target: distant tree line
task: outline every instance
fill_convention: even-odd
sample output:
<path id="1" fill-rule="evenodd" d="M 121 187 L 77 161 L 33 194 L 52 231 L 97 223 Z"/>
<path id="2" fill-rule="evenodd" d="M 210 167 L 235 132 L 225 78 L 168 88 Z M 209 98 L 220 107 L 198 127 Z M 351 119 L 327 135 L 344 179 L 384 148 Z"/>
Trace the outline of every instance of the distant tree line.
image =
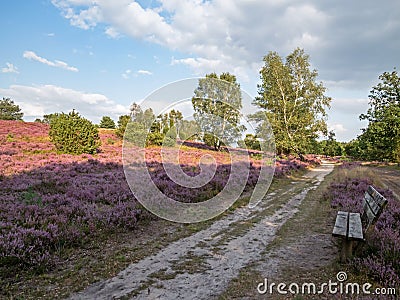
<path id="1" fill-rule="evenodd" d="M 94 147 L 98 146 L 96 128 L 114 129 L 117 135 L 144 146 L 159 145 L 174 146 L 177 140 L 200 140 L 217 150 L 236 141 L 239 146 L 257 150 L 261 149 L 260 143 L 265 132 L 272 129 L 274 136 L 277 154 L 281 155 L 313 153 L 334 156 L 346 155 L 358 159 L 395 161 L 400 163 L 400 80 L 396 70 L 379 75 L 380 82 L 370 90 L 368 111 L 360 116 L 360 120 L 368 120 L 368 125 L 357 138 L 347 143 L 343 143 L 336 141 L 334 132 L 328 132 L 326 123 L 327 115 L 326 110 L 330 108 L 331 98 L 325 95 L 326 89 L 322 83 L 317 81 L 318 71 L 311 69 L 308 55 L 298 47 L 284 59 L 277 52 L 269 52 L 263 59 L 264 65 L 260 71 L 261 82 L 258 86 L 258 96 L 252 101 L 259 111 L 247 117 L 257 124 L 255 135 L 248 133 L 243 140 L 239 140 L 246 128 L 240 123 L 242 103 L 240 87 L 235 76 L 229 73 L 211 73 L 200 79 L 192 97 L 192 104 L 194 112 L 194 120 L 184 120 L 181 112 L 174 110 L 156 116 L 151 108 L 143 110 L 137 103 L 132 104 L 129 114 L 120 116 L 116 124 L 109 116 L 103 116 L 98 126 L 79 119 L 83 117 L 74 111 L 70 114 L 58 113 L 44 115 L 42 120 L 35 121 L 50 124 L 51 131 L 56 128 L 64 128 L 60 123 L 77 124 L 86 124 L 86 135 L 90 140 L 91 147 L 83 151 L 93 152 Z M 0 100 L 0 120 L 22 120 L 23 114 L 19 106 L 7 97 Z M 68 137 L 81 130 L 68 129 Z M 325 140 L 319 140 L 319 136 L 325 136 Z"/>

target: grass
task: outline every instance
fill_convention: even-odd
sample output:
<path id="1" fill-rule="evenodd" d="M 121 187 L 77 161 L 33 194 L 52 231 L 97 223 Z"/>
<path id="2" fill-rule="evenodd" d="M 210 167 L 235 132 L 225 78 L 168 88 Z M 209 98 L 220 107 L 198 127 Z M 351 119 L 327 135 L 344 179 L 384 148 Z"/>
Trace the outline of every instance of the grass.
<path id="1" fill-rule="evenodd" d="M 260 268 L 267 260 L 272 258 L 271 253 L 279 253 L 280 249 L 289 249 L 302 243 L 301 240 L 310 235 L 331 235 L 335 217 L 335 211 L 330 207 L 330 203 L 324 196 L 330 184 L 346 177 L 355 178 L 369 177 L 377 186 L 383 186 L 379 177 L 374 171 L 367 167 L 357 167 L 349 170 L 336 167 L 334 171 L 326 177 L 316 190 L 310 191 L 300 206 L 299 210 L 293 218 L 289 220 L 279 229 L 273 242 L 268 245 L 262 254 L 263 259 L 258 262 L 254 262 L 243 268 L 235 279 L 231 281 L 228 287 L 219 297 L 220 300 L 249 298 L 254 299 L 282 299 L 282 295 L 259 295 L 256 289 L 258 284 L 264 281 Z M 279 274 L 274 275 L 277 278 L 268 278 L 275 282 L 292 283 L 298 283 L 313 282 L 317 284 L 328 282 L 330 280 L 336 280 L 336 274 L 341 271 L 347 272 L 348 278 L 347 282 L 362 283 L 371 282 L 375 288 L 380 285 L 373 283 L 366 275 L 355 271 L 351 264 L 340 264 L 338 255 L 333 255 L 330 259 L 331 261 L 325 267 L 303 269 L 302 266 L 287 264 L 278 266 Z M 296 295 L 290 295 L 294 299 L 315 299 L 315 296 Z M 318 259 L 318 247 L 315 250 L 315 259 Z M 337 254 L 340 249 L 336 248 Z"/>
<path id="2" fill-rule="evenodd" d="M 269 244 L 263 252 L 261 261 L 252 263 L 241 270 L 238 276 L 230 283 L 228 287 L 219 297 L 219 299 L 239 299 L 247 297 L 254 299 L 258 297 L 265 300 L 266 294 L 262 297 L 258 294 L 256 289 L 258 284 L 264 281 L 264 278 L 260 272 L 259 268 L 263 263 L 268 254 L 297 242 L 305 236 L 316 234 L 330 234 L 331 228 L 329 227 L 333 221 L 329 204 L 324 199 L 323 195 L 329 185 L 335 178 L 337 170 L 328 175 L 316 190 L 309 191 L 306 197 L 302 202 L 296 215 L 290 219 L 279 229 L 273 242 Z M 331 279 L 332 274 L 337 274 L 333 271 L 337 265 L 333 262 L 332 266 L 322 270 L 314 270 L 313 273 L 307 273 L 304 282 L 326 278 Z M 293 270 L 293 266 L 287 268 L 279 269 L 279 282 L 291 282 L 294 280 L 299 280 L 299 270 Z M 298 183 L 301 190 L 305 187 L 304 183 Z M 274 299 L 273 295 L 267 295 L 269 299 Z"/>

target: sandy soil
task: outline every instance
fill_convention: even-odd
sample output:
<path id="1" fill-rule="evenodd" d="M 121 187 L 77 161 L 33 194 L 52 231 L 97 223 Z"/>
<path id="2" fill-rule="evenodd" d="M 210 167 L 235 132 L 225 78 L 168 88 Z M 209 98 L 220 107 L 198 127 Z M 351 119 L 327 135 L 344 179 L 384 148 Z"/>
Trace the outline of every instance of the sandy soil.
<path id="1" fill-rule="evenodd" d="M 71 299 L 208 299 L 217 298 L 230 286 L 230 282 L 237 277 L 240 271 L 248 265 L 256 263 L 258 271 L 265 277 L 274 278 L 285 268 L 292 267 L 309 269 L 322 267 L 332 262 L 335 257 L 337 251 L 328 232 L 308 234 L 302 237 L 294 236 L 292 240 L 279 247 L 268 248 L 276 238 L 276 233 L 287 222 L 295 216 L 307 194 L 318 187 L 326 175 L 332 171 L 334 165 L 324 164 L 318 168 L 312 170 L 303 177 L 280 189 L 268 194 L 265 198 L 256 208 L 250 209 L 246 207 L 237 209 L 231 214 L 215 222 L 209 227 L 190 236 L 179 240 L 167 246 L 154 255 L 148 256 L 136 263 L 132 264 L 115 276 L 105 281 L 98 282 L 90 286 L 85 290 L 71 296 Z"/>
<path id="2" fill-rule="evenodd" d="M 400 201 L 400 171 L 395 169 L 383 168 L 374 168 L 374 169 L 379 175 L 379 177 L 383 184 L 392 191 L 396 198 Z"/>

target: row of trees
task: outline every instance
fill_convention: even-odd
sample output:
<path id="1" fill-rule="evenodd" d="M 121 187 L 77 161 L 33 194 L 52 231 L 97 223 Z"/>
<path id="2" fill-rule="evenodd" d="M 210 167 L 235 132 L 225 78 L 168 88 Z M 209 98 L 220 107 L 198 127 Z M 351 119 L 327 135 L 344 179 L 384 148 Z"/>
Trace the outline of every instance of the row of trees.
<path id="1" fill-rule="evenodd" d="M 338 143 L 333 132 L 328 133 L 326 121 L 327 117 L 326 110 L 330 108 L 331 98 L 325 95 L 326 89 L 322 83 L 317 81 L 318 72 L 311 69 L 308 55 L 301 49 L 297 48 L 284 59 L 277 52 L 271 52 L 263 58 L 264 65 L 260 71 L 261 84 L 258 85 L 258 95 L 252 103 L 260 110 L 247 117 L 257 123 L 256 136 L 247 135 L 244 141 L 238 141 L 243 146 L 256 149 L 260 148 L 260 137 L 272 128 L 275 139 L 277 154 L 302 153 L 321 153 L 331 155 L 340 155 L 344 153 L 357 158 L 379 160 L 400 161 L 400 80 L 396 71 L 383 73 L 379 78 L 381 82 L 370 91 L 370 107 L 366 114 L 362 114 L 359 118 L 370 121 L 368 127 L 354 140 L 346 144 Z M 229 145 L 238 139 L 246 129 L 240 122 L 242 103 L 241 90 L 235 76 L 228 73 L 217 74 L 212 73 L 200 80 L 192 98 L 194 117 L 192 121 L 184 120 L 181 112 L 174 110 L 156 117 L 150 107 L 143 112 L 139 105 L 133 104 L 129 115 L 120 116 L 117 124 L 108 116 L 103 117 L 98 127 L 115 129 L 118 136 L 123 137 L 128 125 L 130 130 L 127 138 L 140 144 L 153 145 L 167 144 L 172 146 L 177 139 L 201 139 L 207 144 L 219 151 L 223 145 Z M 18 106 L 9 99 L 4 98 L 0 103 L 0 119 L 21 120 L 23 115 Z M 59 118 L 60 114 L 51 114 L 38 121 L 51 124 L 54 117 Z M 326 140 L 321 142 L 317 140 L 320 135 L 327 136 Z"/>

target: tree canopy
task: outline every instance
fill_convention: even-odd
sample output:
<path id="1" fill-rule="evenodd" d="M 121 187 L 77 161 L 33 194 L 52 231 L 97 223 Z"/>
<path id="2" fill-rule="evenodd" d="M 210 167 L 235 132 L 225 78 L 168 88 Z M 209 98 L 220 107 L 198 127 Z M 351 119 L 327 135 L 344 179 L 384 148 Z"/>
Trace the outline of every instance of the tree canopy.
<path id="1" fill-rule="evenodd" d="M 214 147 L 215 150 L 220 150 L 222 145 L 228 145 L 236 141 L 244 130 L 243 126 L 240 126 L 240 110 L 242 107 L 242 99 L 240 87 L 234 75 L 227 73 L 223 73 L 219 76 L 215 73 L 207 74 L 205 78 L 199 79 L 199 83 L 192 98 L 192 103 L 194 111 L 194 118 L 203 134 L 203 141 L 208 145 Z"/>
<path id="2" fill-rule="evenodd" d="M 369 101 L 370 107 L 366 114 L 360 115 L 360 119 L 369 121 L 368 127 L 364 129 L 362 135 L 358 137 L 358 145 L 361 149 L 360 156 L 365 159 L 372 160 L 387 160 L 400 162 L 400 79 L 396 70 L 390 72 L 385 72 L 379 76 L 380 82 L 370 90 Z"/>
<path id="3" fill-rule="evenodd" d="M 102 128 L 111 129 L 115 129 L 116 126 L 114 120 L 110 119 L 112 118 L 108 116 L 103 116 L 100 122 L 99 127 Z"/>
<path id="4" fill-rule="evenodd" d="M 292 152 L 299 153 L 304 153 L 309 146 L 321 133 L 327 135 L 326 115 L 326 110 L 329 106 L 331 101 L 330 97 L 325 96 L 326 89 L 321 82 L 317 82 L 318 71 L 310 69 L 309 56 L 301 49 L 297 48 L 290 54 L 286 58 L 285 63 L 277 52 L 271 52 L 263 58 L 264 65 L 260 71 L 262 83 L 258 85 L 258 97 L 252 102 L 262 110 L 251 116 L 252 119 L 260 122 L 258 129 L 259 131 L 263 130 L 263 122 L 259 115 L 266 113 L 274 133 L 276 147 L 278 154 L 287 154 Z"/>
<path id="5" fill-rule="evenodd" d="M 143 111 L 139 104 L 133 103 L 131 106 L 131 111 L 130 115 L 119 116 L 118 127 L 116 131 L 117 135 L 134 144 L 134 145 L 143 147 L 153 145 L 162 146 L 160 145 L 169 146 L 174 146 L 177 138 L 177 127 L 181 122 L 183 117 L 181 112 L 174 110 L 156 117 L 152 109 L 148 108 Z"/>
<path id="6" fill-rule="evenodd" d="M 9 98 L 6 98 L 2 97 L 4 98 L 0 101 L 0 120 L 22 120 L 23 114 L 23 113 L 18 105 L 14 104 L 14 101 Z"/>

